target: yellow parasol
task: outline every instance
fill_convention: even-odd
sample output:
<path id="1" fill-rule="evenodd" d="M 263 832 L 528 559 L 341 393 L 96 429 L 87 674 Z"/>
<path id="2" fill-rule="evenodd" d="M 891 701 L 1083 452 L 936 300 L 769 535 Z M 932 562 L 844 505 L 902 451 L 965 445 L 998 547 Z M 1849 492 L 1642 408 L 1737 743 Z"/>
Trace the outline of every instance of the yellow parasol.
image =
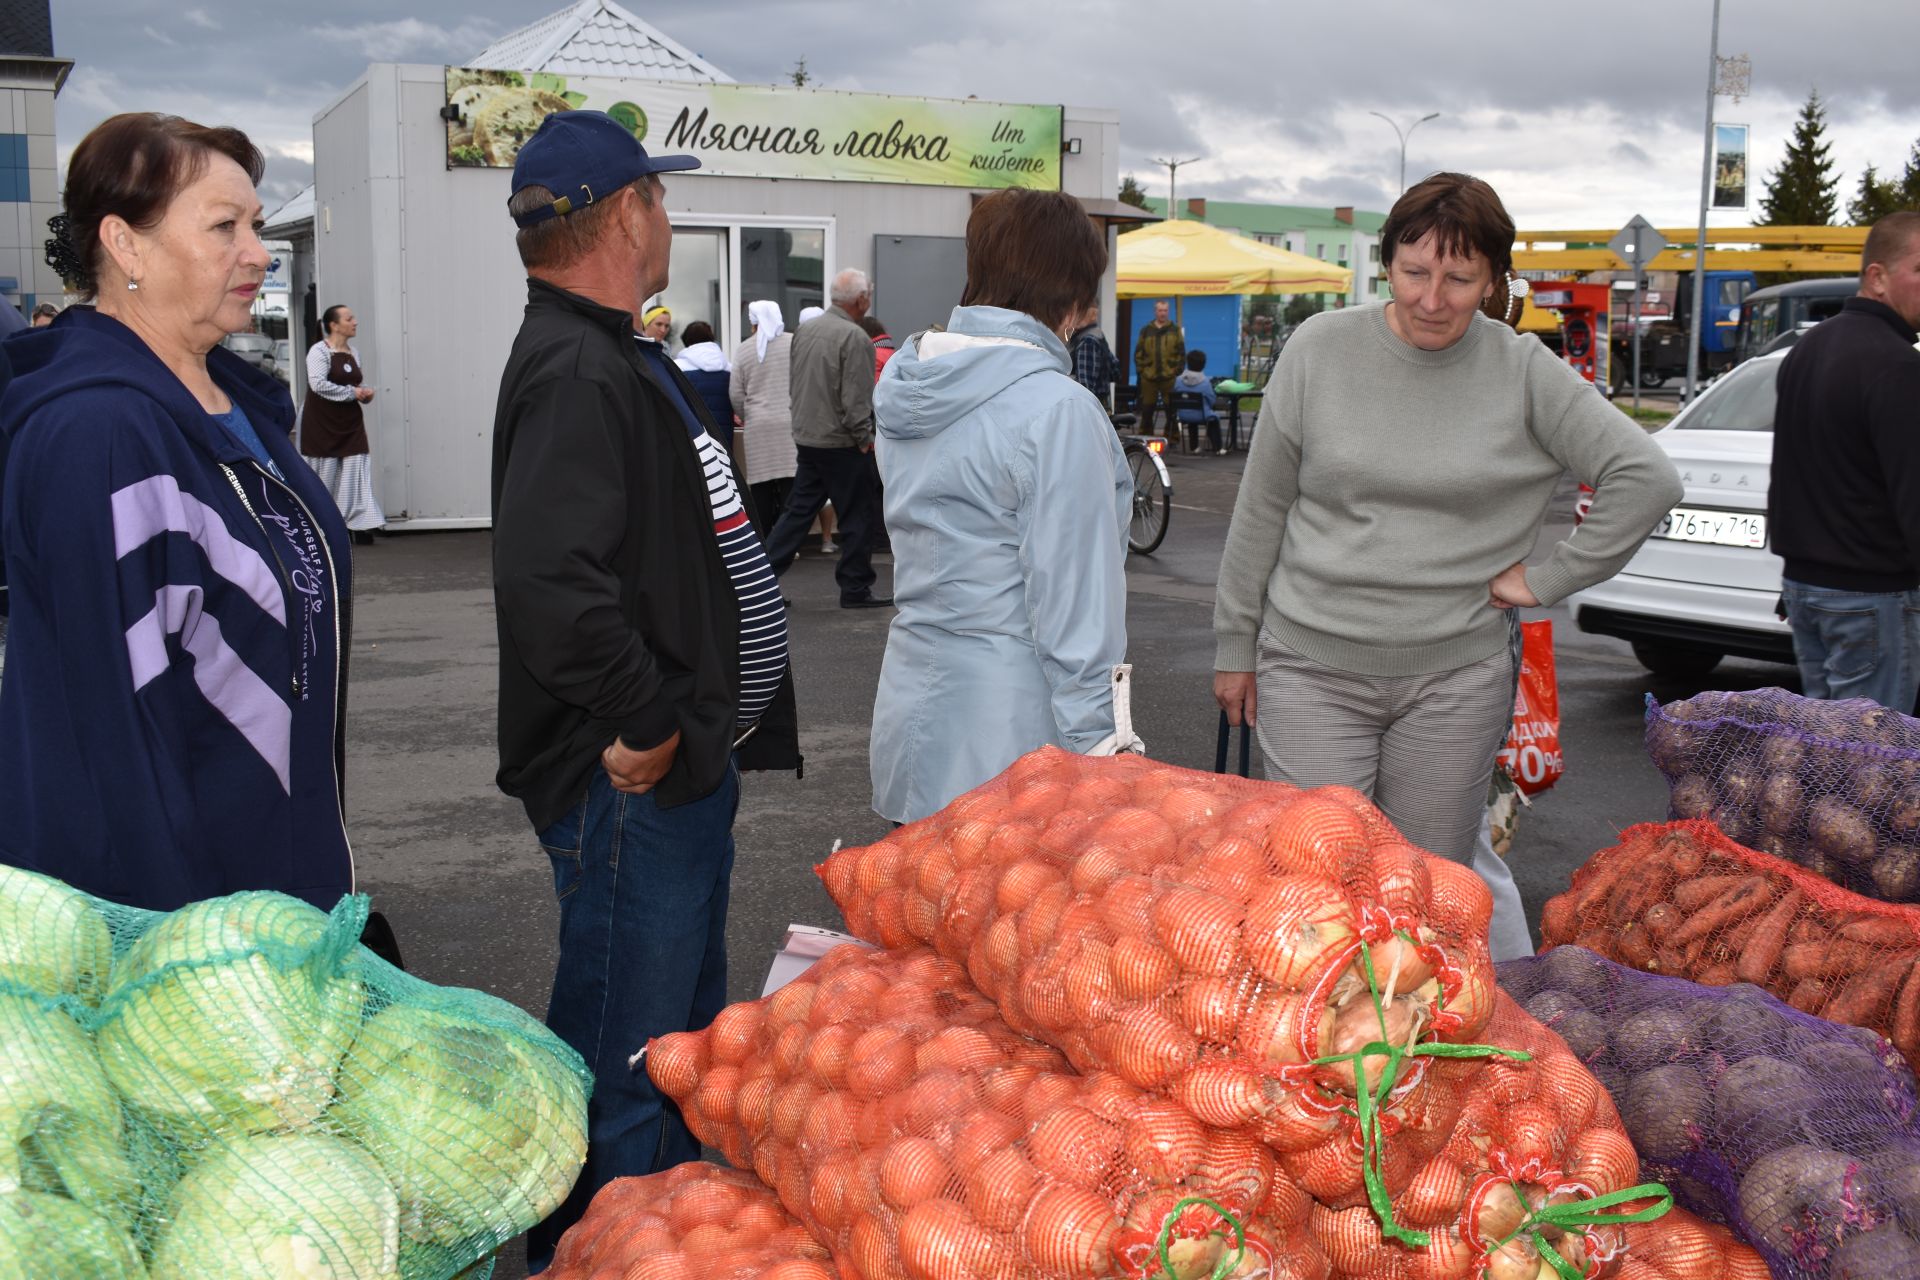
<path id="1" fill-rule="evenodd" d="M 1196 222 L 1183 220 L 1158 223 L 1119 235 L 1116 277 L 1117 296 L 1123 298 L 1215 295 L 1345 293 L 1351 289 L 1352 270 Z"/>

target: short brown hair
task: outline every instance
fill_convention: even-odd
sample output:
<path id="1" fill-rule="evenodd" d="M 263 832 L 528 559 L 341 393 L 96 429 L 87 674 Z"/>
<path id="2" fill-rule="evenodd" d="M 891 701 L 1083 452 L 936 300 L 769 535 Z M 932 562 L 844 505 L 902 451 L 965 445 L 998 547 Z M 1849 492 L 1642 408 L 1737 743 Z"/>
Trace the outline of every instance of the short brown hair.
<path id="1" fill-rule="evenodd" d="M 517 230 L 516 246 L 524 267 L 530 271 L 566 268 L 594 250 L 621 192 L 632 188 L 643 205 L 651 206 L 659 181 L 652 175 L 647 175 L 565 215 L 555 216 Z M 509 214 L 516 217 L 553 205 L 558 195 L 544 186 L 530 185 L 513 194 L 508 205 Z"/>
<path id="2" fill-rule="evenodd" d="M 1885 266 L 1906 252 L 1914 237 L 1920 236 L 1920 211 L 1902 210 L 1887 215 L 1873 224 L 1865 241 L 1861 269 L 1862 284 L 1868 268 L 1876 264 Z"/>
<path id="3" fill-rule="evenodd" d="M 1463 258 L 1476 254 L 1490 262 L 1496 282 L 1505 278 L 1511 272 L 1515 227 L 1498 196 L 1487 182 L 1470 175 L 1440 171 L 1408 189 L 1393 206 L 1381 230 L 1381 258 L 1390 267 L 1397 248 L 1434 234 L 1438 248 L 1446 255 Z"/>
<path id="4" fill-rule="evenodd" d="M 967 281 L 960 303 L 966 306 L 993 306 L 1026 312 L 1054 331 L 1097 297 L 1108 260 L 1105 244 L 1078 199 L 1063 192 L 1010 188 L 985 197 L 974 207 L 966 231 Z"/>
<path id="5" fill-rule="evenodd" d="M 106 217 L 117 215 L 138 230 L 147 230 L 160 223 L 174 197 L 203 174 L 212 155 L 223 155 L 238 164 L 257 188 L 264 172 L 264 157 L 243 131 L 229 126 L 208 127 L 167 114 L 144 112 L 115 115 L 98 125 L 77 145 L 69 163 L 64 203 L 74 261 L 65 268 L 70 283 L 89 299 L 97 290 L 101 255 L 100 228 Z"/>

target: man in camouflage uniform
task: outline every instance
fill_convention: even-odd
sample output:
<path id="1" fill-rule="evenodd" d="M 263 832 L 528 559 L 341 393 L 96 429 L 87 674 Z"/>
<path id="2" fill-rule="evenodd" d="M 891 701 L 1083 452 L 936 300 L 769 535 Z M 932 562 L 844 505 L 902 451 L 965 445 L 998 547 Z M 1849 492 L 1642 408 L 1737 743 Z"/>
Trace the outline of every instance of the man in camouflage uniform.
<path id="1" fill-rule="evenodd" d="M 1164 407 L 1170 434 L 1174 429 L 1174 414 L 1168 400 L 1174 381 L 1185 368 L 1186 351 L 1181 330 L 1169 320 L 1169 304 L 1163 300 L 1154 303 L 1154 321 L 1141 329 L 1134 352 L 1134 365 L 1139 387 L 1138 409 L 1141 431 L 1152 433 L 1155 409 Z"/>

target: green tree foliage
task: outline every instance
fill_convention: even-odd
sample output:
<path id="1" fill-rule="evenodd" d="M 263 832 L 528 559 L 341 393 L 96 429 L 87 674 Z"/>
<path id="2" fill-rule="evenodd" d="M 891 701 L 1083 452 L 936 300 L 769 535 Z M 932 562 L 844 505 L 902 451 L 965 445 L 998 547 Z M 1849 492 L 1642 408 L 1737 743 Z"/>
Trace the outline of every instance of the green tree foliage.
<path id="1" fill-rule="evenodd" d="M 1145 190 L 1138 182 L 1133 174 L 1128 173 L 1123 178 L 1117 197 L 1120 201 L 1143 209 L 1149 208 Z"/>
<path id="2" fill-rule="evenodd" d="M 1898 183 L 1880 178 L 1873 166 L 1869 165 L 1861 175 L 1859 185 L 1847 211 L 1849 223 L 1855 226 L 1870 226 L 1888 214 L 1900 208 Z"/>
<path id="3" fill-rule="evenodd" d="M 1892 176 L 1880 177 L 1875 167 L 1870 166 L 1863 172 L 1855 195 L 1847 209 L 1848 222 L 1856 226 L 1868 226 L 1891 213 L 1900 210 L 1920 210 L 1920 140 L 1916 140 L 1909 152 L 1903 173 L 1897 178 Z"/>
<path id="4" fill-rule="evenodd" d="M 1761 225 L 1826 225 L 1832 223 L 1838 208 L 1838 178 L 1834 171 L 1830 144 L 1825 140 L 1826 114 L 1816 90 L 1804 104 L 1785 155 L 1778 167 L 1766 178 L 1766 189 L 1761 200 Z"/>
<path id="5" fill-rule="evenodd" d="M 1302 294 L 1290 296 L 1283 313 L 1283 320 L 1290 328 L 1302 322 L 1307 318 L 1322 311 L 1326 305 L 1324 296 L 1316 294 Z"/>
<path id="6" fill-rule="evenodd" d="M 806 60 L 804 56 L 798 59 L 794 68 L 789 74 L 791 82 L 795 87 L 806 87 L 813 79 L 807 68 Z"/>

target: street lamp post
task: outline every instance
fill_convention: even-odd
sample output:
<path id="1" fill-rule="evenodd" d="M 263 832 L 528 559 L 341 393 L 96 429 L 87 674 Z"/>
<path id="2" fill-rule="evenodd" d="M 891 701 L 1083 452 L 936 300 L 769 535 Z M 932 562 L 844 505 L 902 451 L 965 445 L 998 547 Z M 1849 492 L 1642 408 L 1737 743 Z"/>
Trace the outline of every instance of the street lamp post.
<path id="1" fill-rule="evenodd" d="M 1204 156 L 1175 160 L 1155 158 L 1153 162 L 1169 169 L 1169 190 L 1168 213 L 1169 220 L 1179 220 L 1178 208 L 1175 200 L 1176 190 L 1177 169 L 1183 165 L 1194 163 L 1204 159 Z"/>
<path id="2" fill-rule="evenodd" d="M 1715 141 L 1714 118 L 1719 76 L 1718 34 L 1721 6 L 1720 0 L 1714 0 L 1709 55 L 1709 74 L 1707 78 L 1703 172 L 1691 285 L 1692 304 L 1688 335 L 1689 345 L 1687 369 L 1683 400 L 1690 404 L 1695 394 L 1700 368 L 1700 338 L 1704 300 L 1707 252 L 1705 242 L 1715 166 Z"/>
<path id="3" fill-rule="evenodd" d="M 1442 113 L 1434 112 L 1421 117 L 1408 126 L 1403 133 L 1398 123 L 1383 113 L 1376 111 L 1369 111 L 1369 113 L 1387 122 L 1393 128 L 1400 143 L 1399 162 L 1399 189 L 1403 194 L 1406 189 L 1405 172 L 1407 145 L 1414 131 L 1421 124 L 1438 117 Z"/>

